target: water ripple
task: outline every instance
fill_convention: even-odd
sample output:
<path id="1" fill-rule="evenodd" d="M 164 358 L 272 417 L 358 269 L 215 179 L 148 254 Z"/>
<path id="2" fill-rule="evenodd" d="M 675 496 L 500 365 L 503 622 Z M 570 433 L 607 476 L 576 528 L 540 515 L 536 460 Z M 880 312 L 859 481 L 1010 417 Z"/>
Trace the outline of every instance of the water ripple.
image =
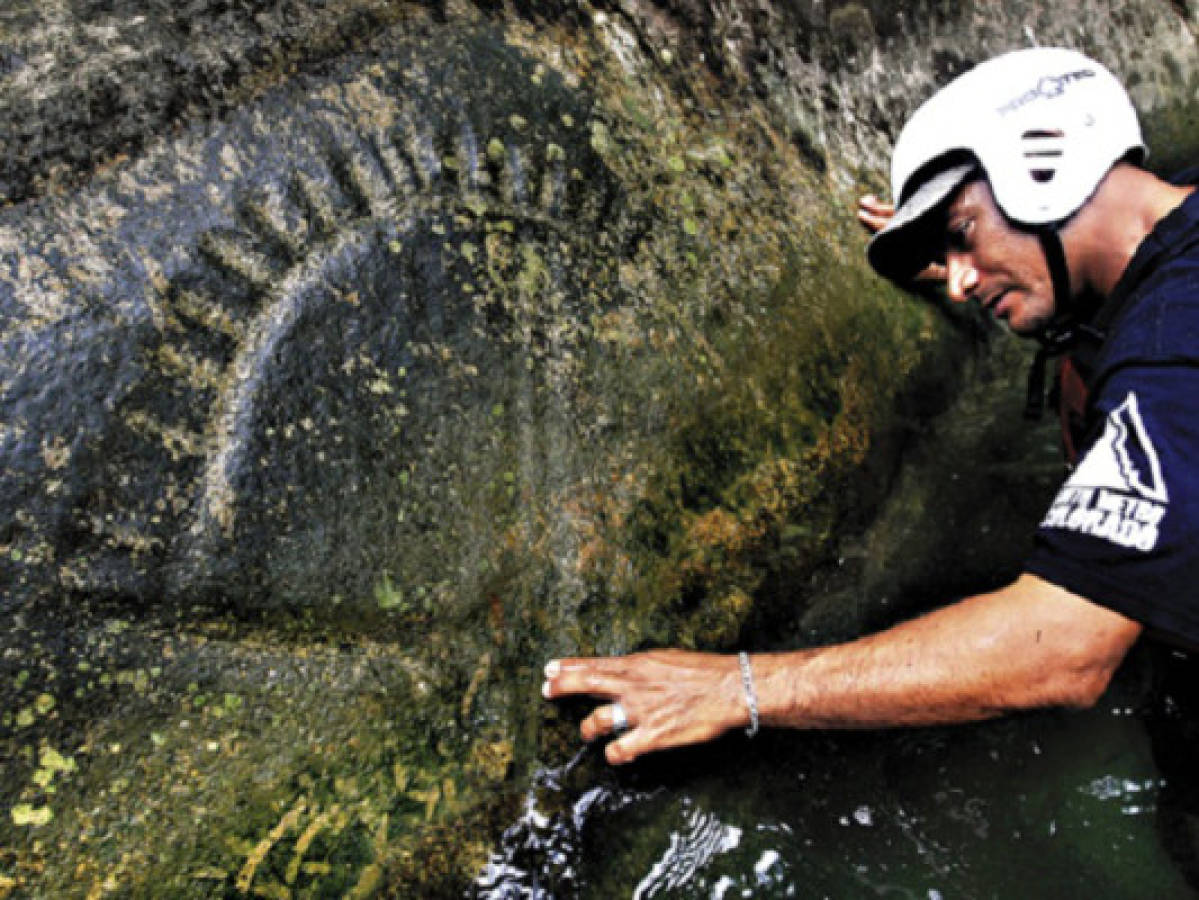
<path id="1" fill-rule="evenodd" d="M 697 809 L 690 800 L 684 799 L 684 828 L 670 834 L 668 848 L 638 885 L 633 894 L 634 900 L 648 900 L 690 882 L 698 871 L 703 870 L 714 857 L 737 848 L 741 842 L 742 828 L 722 824 L 712 812 Z"/>
<path id="2" fill-rule="evenodd" d="M 471 900 L 559 900 L 581 896 L 581 885 L 575 863 L 579 858 L 584 830 L 592 817 L 610 815 L 629 805 L 650 799 L 653 793 L 614 789 L 606 786 L 591 787 L 559 811 L 548 812 L 546 808 L 558 805 L 565 797 L 564 780 L 579 764 L 591 748 L 587 745 L 563 766 L 538 772 L 526 797 L 522 815 L 501 837 L 499 849 L 494 853 L 468 893 Z"/>

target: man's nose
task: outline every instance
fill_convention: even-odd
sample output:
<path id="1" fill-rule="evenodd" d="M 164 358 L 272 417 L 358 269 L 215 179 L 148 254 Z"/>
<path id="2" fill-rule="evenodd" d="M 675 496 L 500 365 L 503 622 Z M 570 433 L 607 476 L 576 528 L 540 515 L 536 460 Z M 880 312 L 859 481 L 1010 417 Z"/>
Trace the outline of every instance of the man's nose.
<path id="1" fill-rule="evenodd" d="M 978 272 L 967 254 L 949 253 L 946 261 L 947 273 L 947 291 L 950 298 L 956 302 L 963 302 L 971 298 L 978 286 L 979 278 Z"/>

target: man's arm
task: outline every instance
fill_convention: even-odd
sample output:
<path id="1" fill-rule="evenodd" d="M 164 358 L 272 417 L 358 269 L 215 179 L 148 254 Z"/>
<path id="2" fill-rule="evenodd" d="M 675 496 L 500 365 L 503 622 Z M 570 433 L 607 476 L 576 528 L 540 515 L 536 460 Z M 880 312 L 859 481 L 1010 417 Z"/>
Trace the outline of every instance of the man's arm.
<path id="1" fill-rule="evenodd" d="M 826 648 L 752 656 L 752 670 L 763 724 L 797 728 L 856 728 L 960 722 L 987 718 L 1012 710 L 1046 706 L 1089 706 L 1099 698 L 1142 627 L 1138 623 L 1034 576 L 1028 574 L 995 593 L 975 596 L 859 640 Z M 632 728 L 607 746 L 609 763 L 626 763 L 645 753 L 706 741 L 748 723 L 749 717 L 736 656 L 657 650 L 625 657 L 559 660 L 549 664 L 543 692 L 548 699 L 584 693 L 622 704 Z M 580 726 L 587 741 L 612 732 L 612 705 L 599 706 Z"/>

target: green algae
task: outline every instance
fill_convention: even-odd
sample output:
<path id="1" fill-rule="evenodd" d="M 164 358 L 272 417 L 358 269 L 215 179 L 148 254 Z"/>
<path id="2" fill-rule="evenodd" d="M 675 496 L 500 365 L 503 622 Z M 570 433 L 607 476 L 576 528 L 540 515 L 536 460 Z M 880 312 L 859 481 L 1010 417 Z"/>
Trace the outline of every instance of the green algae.
<path id="1" fill-rule="evenodd" d="M 669 426 L 657 441 L 638 440 L 598 483 L 623 484 L 623 493 L 601 491 L 578 499 L 588 524 L 579 556 L 588 584 L 564 617 L 579 648 L 612 651 L 658 642 L 725 647 L 736 641 L 750 617 L 796 616 L 798 605 L 764 614 L 754 595 L 775 569 L 797 582 L 836 552 L 839 539 L 869 516 L 870 503 L 886 489 L 891 443 L 903 428 L 892 408 L 948 372 L 960 357 L 952 347 L 952 330 L 931 308 L 880 290 L 876 281 L 839 249 L 861 240 L 842 214 L 799 221 L 783 196 L 767 196 L 758 175 L 820 194 L 795 158 L 762 139 L 769 127 L 744 116 L 722 120 L 711 105 L 702 117 L 658 97 L 631 98 L 636 89 L 624 80 L 596 145 L 627 184 L 644 185 L 659 222 L 635 263 L 622 267 L 622 282 L 636 294 L 670 298 L 656 307 L 613 309 L 594 323 L 603 347 L 625 350 L 619 369 L 649 401 L 649 413 Z M 647 426 L 625 419 L 633 435 L 649 433 Z M 724 150 L 729 146 L 744 147 L 738 159 Z"/>
<path id="2" fill-rule="evenodd" d="M 1145 139 L 1150 149 L 1149 165 L 1159 174 L 1168 177 L 1191 165 L 1199 152 L 1199 113 L 1194 104 L 1176 102 L 1163 105 L 1145 117 L 1144 126 Z M 1195 76 L 1193 92 L 1199 89 L 1199 76 Z"/>
<path id="3" fill-rule="evenodd" d="M 896 474 L 901 448 L 953 399 L 950 383 L 980 341 L 971 324 L 881 286 L 867 271 L 850 211 L 856 188 L 810 166 L 811 155 L 762 108 L 679 58 L 670 62 L 688 90 L 664 92 L 652 66 L 628 72 L 595 32 L 514 21 L 507 39 L 538 63 L 496 54 L 514 79 L 538 86 L 588 83 L 595 97 L 553 113 L 578 139 L 548 138 L 544 123 L 513 112 L 501 124 L 531 141 L 479 134 L 494 187 L 531 146 L 573 186 L 602 170 L 579 171 L 580 143 L 601 158 L 616 187 L 589 223 L 611 213 L 620 227 L 584 234 L 539 197 L 524 211 L 489 194 L 441 194 L 429 201 L 428 235 L 381 233 L 392 264 L 438 270 L 470 296 L 481 344 L 455 343 L 433 329 L 411 342 L 403 366 L 344 360 L 361 378 L 378 459 L 394 445 L 412 449 L 373 469 L 351 533 L 315 530 L 285 549 L 301 560 L 293 572 L 273 556 L 269 597 L 225 598 L 241 617 L 204 607 L 159 624 L 141 608 L 94 612 L 81 600 L 73 648 L 53 648 L 54 621 L 34 622 L 2 748 L 17 762 L 2 775 L 7 815 L 0 823 L 0 896 L 6 891 L 131 896 L 459 896 L 537 765 L 574 754 L 577 710 L 538 702 L 539 665 L 553 654 L 671 644 L 723 649 L 806 622 L 825 630 L 829 597 L 844 609 L 854 588 L 884 581 L 878 569 L 830 578 L 846 554 L 862 554 L 928 495 Z M 313 597 L 302 540 L 353 547 L 358 580 Z M 847 35 L 871 18 L 856 4 L 837 21 Z M 279 427 L 289 438 L 325 428 L 308 418 Z M 458 175 L 465 159 L 438 148 L 441 167 Z M 884 500 L 896 484 L 912 492 L 895 511 Z M 369 291 L 344 288 L 341 303 L 370 302 Z M 500 352 L 470 354 L 492 340 Z"/>
<path id="4" fill-rule="evenodd" d="M 37 879 L 38 891 L 56 895 L 205 896 L 245 893 L 306 896 L 369 895 L 389 866 L 398 865 L 433 830 L 466 815 L 508 775 L 512 747 L 494 727 L 467 727 L 445 709 L 458 709 L 460 700 L 393 648 L 344 634 L 312 643 L 313 631 L 281 633 L 216 619 L 157 634 L 141 626 L 123 631 L 126 644 L 108 651 L 116 658 L 157 645 L 161 666 L 155 686 L 140 691 L 134 679 L 115 679 L 104 703 L 112 712 L 72 737 L 70 750 L 44 745 L 5 777 L 28 779 L 0 827 L 10 863 L 4 874 L 19 887 L 51 860 L 57 863 Z M 459 872 L 483 860 L 484 846 L 469 842 L 457 852 L 474 854 L 474 862 L 459 860 Z M 93 634 L 110 634 L 101 619 Z"/>

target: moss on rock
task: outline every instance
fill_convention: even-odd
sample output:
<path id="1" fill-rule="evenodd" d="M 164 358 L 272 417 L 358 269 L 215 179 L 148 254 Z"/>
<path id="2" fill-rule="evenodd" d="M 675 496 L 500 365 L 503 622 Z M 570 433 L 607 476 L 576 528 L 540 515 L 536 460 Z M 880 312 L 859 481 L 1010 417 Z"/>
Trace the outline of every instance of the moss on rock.
<path id="1" fill-rule="evenodd" d="M 916 605 L 945 532 L 909 533 L 904 522 L 931 504 L 944 453 L 982 460 L 968 497 L 1009 488 L 1011 523 L 1030 515 L 1026 475 L 1003 468 L 1007 410 L 1018 391 L 1005 375 L 1023 362 L 979 320 L 889 290 L 867 271 L 850 206 L 860 186 L 880 186 L 880 149 L 914 96 L 967 61 L 879 3 L 789 6 L 807 29 L 775 33 L 731 4 L 530 5 L 447 4 L 435 12 L 387 6 L 388 29 L 350 42 L 359 51 L 328 63 L 321 38 L 310 69 L 259 86 L 220 123 L 205 120 L 97 173 L 84 191 L 7 210 L 0 244 L 30 251 L 4 282 L 5 346 L 41 348 L 33 366 L 7 372 L 0 389 L 45 402 L 45 373 L 68 369 L 66 417 L 29 405 L 0 425 L 4 446 L 29 452 L 4 472 L 14 514 L 0 533 L 12 620 L 0 661 L 3 815 L 0 832 L 0 895 L 239 896 L 460 896 L 539 768 L 574 756 L 579 705 L 539 703 L 540 664 L 555 654 L 673 644 L 710 648 L 838 637 Z M 1023 17 L 998 9 L 985 21 L 986 49 L 1023 42 Z M 979 543 L 971 571 L 995 576 L 1020 549 Z M 1170 99 L 1158 129 L 1182 141 L 1191 106 Z M 1155 83 L 1164 99 L 1190 76 L 1179 53 Z M 1016 533 L 956 507 L 945 525 Z M 948 409 L 989 424 L 951 433 L 936 417 Z M 865 40 L 892 62 L 859 78 Z M 938 27 L 975 19 L 939 4 Z M 877 591 L 880 605 L 858 610 L 856 596 Z M 715 61 L 682 51 L 720 47 Z"/>

